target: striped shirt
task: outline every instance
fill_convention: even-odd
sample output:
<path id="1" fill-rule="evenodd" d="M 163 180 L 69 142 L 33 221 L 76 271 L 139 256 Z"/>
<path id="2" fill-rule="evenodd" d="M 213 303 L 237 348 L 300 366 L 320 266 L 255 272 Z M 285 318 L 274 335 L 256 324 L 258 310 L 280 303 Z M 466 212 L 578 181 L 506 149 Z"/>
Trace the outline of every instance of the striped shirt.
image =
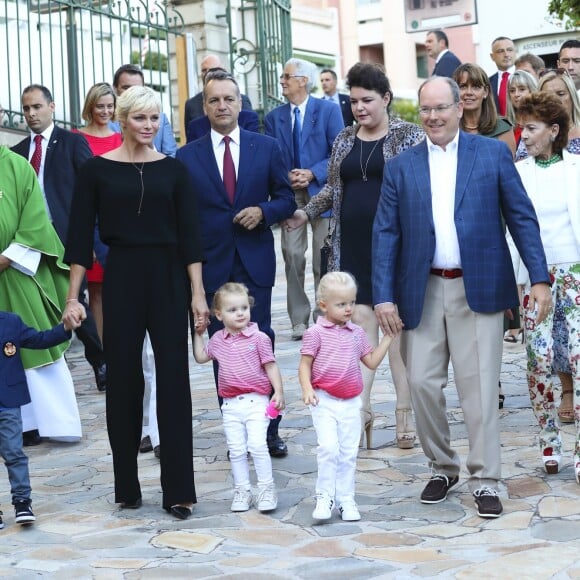
<path id="1" fill-rule="evenodd" d="M 218 394 L 224 398 L 230 398 L 241 394 L 253 392 L 270 395 L 272 388 L 264 368 L 265 364 L 275 361 L 270 338 L 264 333 L 259 330 L 257 324 L 251 322 L 244 330 L 237 334 L 232 334 L 225 329 L 216 332 L 209 340 L 206 351 L 209 358 L 219 363 L 218 380 Z"/>
<path id="2" fill-rule="evenodd" d="M 362 375 L 359 361 L 373 350 L 363 329 L 350 321 L 342 326 L 332 324 L 324 316 L 319 316 L 315 325 L 306 330 L 303 337 L 301 354 L 313 357 L 311 382 L 314 388 L 323 389 L 334 397 L 346 399 L 354 397 L 360 394 L 363 388 Z"/>

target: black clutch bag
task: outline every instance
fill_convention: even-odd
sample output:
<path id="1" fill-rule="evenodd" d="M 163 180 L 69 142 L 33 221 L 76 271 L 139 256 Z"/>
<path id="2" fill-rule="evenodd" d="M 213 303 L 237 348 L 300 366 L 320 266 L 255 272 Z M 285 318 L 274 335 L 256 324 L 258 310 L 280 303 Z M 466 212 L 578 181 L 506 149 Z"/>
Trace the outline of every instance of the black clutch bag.
<path id="1" fill-rule="evenodd" d="M 330 256 L 331 248 L 329 245 L 324 244 L 320 250 L 320 277 L 324 276 L 328 271 L 328 265 Z"/>

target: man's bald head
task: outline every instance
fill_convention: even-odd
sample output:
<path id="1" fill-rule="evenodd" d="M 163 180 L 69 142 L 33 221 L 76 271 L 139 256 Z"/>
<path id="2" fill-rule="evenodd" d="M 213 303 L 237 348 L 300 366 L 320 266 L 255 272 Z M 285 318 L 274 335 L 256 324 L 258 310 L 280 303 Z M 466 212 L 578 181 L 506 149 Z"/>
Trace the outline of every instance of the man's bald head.
<path id="1" fill-rule="evenodd" d="M 213 54 L 209 54 L 202 59 L 201 64 L 201 71 L 202 79 L 205 79 L 206 74 L 210 69 L 219 68 L 224 68 L 222 62 L 218 56 Z"/>

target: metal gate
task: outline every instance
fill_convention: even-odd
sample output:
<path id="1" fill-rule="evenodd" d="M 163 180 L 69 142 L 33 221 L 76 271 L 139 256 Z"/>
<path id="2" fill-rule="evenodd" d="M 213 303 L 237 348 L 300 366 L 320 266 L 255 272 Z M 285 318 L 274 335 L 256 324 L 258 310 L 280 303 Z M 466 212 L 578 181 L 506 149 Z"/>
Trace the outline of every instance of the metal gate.
<path id="1" fill-rule="evenodd" d="M 280 91 L 279 76 L 282 72 L 284 64 L 292 55 L 291 19 L 290 12 L 291 4 L 290 0 L 241 0 L 240 9 L 233 11 L 229 0 L 227 4 L 228 23 L 230 38 L 230 48 L 231 70 L 244 79 L 245 89 L 251 97 L 255 108 L 262 116 L 284 102 Z"/>
<path id="2" fill-rule="evenodd" d="M 45 85 L 53 94 L 56 108 L 55 119 L 62 126 L 75 127 L 81 124 L 80 114 L 87 90 L 97 82 L 112 82 L 114 71 L 121 65 L 130 63 L 142 66 L 146 84 L 158 91 L 165 111 L 171 108 L 171 68 L 176 36 L 183 34 L 184 23 L 182 16 L 165 1 L 144 0 L 0 0 L 0 48 L 0 81 L 0 102 L 6 110 L 3 126 L 26 130 L 20 107 L 20 95 L 23 88 L 32 83 Z"/>

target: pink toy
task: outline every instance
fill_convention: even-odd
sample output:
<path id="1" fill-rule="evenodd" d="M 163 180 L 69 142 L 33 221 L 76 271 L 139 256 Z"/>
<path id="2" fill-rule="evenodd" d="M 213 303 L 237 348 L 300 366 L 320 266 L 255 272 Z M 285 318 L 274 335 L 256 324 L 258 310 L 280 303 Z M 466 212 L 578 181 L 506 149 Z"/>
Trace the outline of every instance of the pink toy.
<path id="1" fill-rule="evenodd" d="M 277 418 L 279 416 L 280 412 L 276 407 L 274 401 L 270 401 L 269 405 L 266 407 L 266 411 L 265 414 L 268 418 L 273 419 Z"/>

